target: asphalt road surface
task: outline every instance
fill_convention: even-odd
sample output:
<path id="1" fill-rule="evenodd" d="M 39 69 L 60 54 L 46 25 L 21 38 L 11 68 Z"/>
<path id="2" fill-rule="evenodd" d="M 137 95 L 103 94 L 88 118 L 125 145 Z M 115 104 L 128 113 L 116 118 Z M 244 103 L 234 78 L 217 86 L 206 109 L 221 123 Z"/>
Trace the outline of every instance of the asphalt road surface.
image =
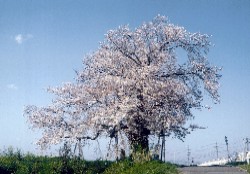
<path id="1" fill-rule="evenodd" d="M 180 173 L 182 174 L 247 174 L 247 172 L 238 168 L 234 167 L 227 166 L 223 167 L 185 167 L 177 169 L 182 172 Z"/>

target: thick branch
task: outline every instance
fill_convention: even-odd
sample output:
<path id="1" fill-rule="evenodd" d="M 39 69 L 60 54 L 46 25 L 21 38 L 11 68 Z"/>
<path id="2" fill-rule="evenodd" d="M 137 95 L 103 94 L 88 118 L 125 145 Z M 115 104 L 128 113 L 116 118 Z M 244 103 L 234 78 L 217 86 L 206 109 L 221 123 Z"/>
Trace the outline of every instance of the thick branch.
<path id="1" fill-rule="evenodd" d="M 99 133 L 98 131 L 94 137 L 88 136 L 77 137 L 76 139 L 81 140 L 82 139 L 86 139 L 95 140 L 99 137 L 100 133 L 100 130 Z M 66 138 L 72 138 L 69 136 L 65 136 L 67 137 L 63 137 Z"/>
<path id="2" fill-rule="evenodd" d="M 178 72 L 170 74 L 165 74 L 160 76 L 162 77 L 166 77 L 167 78 L 175 76 L 179 76 L 192 75 L 198 76 L 201 80 L 204 80 L 204 78 L 199 74 L 195 72 L 191 72 L 193 71 L 189 72 Z"/>

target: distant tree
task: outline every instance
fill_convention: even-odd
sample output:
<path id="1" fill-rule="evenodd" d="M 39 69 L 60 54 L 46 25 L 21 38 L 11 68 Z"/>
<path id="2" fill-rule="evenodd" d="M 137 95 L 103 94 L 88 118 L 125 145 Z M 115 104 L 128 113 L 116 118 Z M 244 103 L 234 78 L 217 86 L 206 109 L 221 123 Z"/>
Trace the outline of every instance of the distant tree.
<path id="1" fill-rule="evenodd" d="M 193 129 L 198 128 L 196 125 L 186 125 L 187 121 L 194 118 L 191 109 L 202 109 L 203 105 L 204 90 L 212 98 L 215 103 L 219 101 L 219 96 L 218 92 L 220 75 L 219 68 L 210 64 L 206 57 L 210 47 L 209 36 L 205 34 L 187 32 L 184 28 L 170 24 L 164 16 L 158 16 L 151 22 L 143 24 L 132 32 L 128 26 L 122 26 L 115 30 L 111 30 L 106 34 L 106 38 L 97 51 L 90 55 L 86 56 L 83 62 L 83 69 L 77 72 L 77 79 L 75 83 L 67 83 L 59 87 L 47 89 L 56 96 L 51 105 L 45 107 L 27 106 L 24 112 L 33 128 L 37 128 L 43 130 L 43 136 L 37 143 L 42 146 L 59 143 L 65 140 L 72 142 L 89 139 L 93 140 L 97 138 L 101 135 L 105 135 L 111 138 L 116 138 L 119 132 L 126 136 L 131 147 L 139 147 L 143 149 L 148 149 L 148 138 L 150 135 L 155 136 L 168 136 L 171 134 L 181 139 Z M 184 50 L 187 56 L 186 61 L 179 61 L 177 54 L 179 50 Z"/>

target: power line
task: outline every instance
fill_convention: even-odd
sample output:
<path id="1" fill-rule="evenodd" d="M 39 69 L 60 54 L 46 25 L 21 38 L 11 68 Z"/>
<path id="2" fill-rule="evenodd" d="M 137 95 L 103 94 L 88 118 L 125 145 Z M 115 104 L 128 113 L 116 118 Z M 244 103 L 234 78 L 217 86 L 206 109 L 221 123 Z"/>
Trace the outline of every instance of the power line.
<path id="1" fill-rule="evenodd" d="M 230 152 L 236 152 L 240 155 L 242 151 L 245 154 L 247 150 L 250 151 L 250 139 L 249 135 L 248 138 L 244 137 L 240 137 L 232 139 L 232 141 L 230 141 L 230 148 L 229 145 L 229 140 L 227 136 L 223 136 L 221 140 L 217 140 L 213 143 L 209 144 L 209 143 L 204 145 L 198 146 L 194 148 L 189 145 L 185 147 L 181 150 L 177 149 L 173 152 L 169 152 L 166 148 L 166 154 L 167 152 L 166 160 L 171 160 L 175 162 L 178 162 L 183 161 L 181 162 L 188 164 L 186 165 L 191 165 L 192 158 L 199 162 L 206 160 L 209 160 L 217 158 L 217 159 L 222 158 L 226 158 L 230 161 L 231 156 Z M 191 153 L 191 147 L 193 150 Z"/>

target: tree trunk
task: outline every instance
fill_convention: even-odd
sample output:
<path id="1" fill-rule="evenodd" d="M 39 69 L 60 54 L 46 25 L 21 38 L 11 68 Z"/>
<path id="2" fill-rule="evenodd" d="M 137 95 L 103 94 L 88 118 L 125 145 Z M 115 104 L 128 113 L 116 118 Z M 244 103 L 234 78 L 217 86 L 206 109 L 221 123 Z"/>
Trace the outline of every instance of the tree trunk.
<path id="1" fill-rule="evenodd" d="M 130 132 L 128 138 L 130 142 L 130 144 L 133 150 L 143 150 L 147 151 L 149 150 L 148 141 L 148 134 L 137 134 Z"/>
<path id="2" fill-rule="evenodd" d="M 150 130 L 145 127 L 146 123 L 146 122 L 143 118 L 144 113 L 145 115 L 145 111 L 143 101 L 144 99 L 142 93 L 142 89 L 137 89 L 137 98 L 140 102 L 141 100 L 141 104 L 137 106 L 137 110 L 134 112 L 135 111 L 131 110 L 131 120 L 134 124 L 134 125 L 131 130 L 126 133 L 128 133 L 127 136 L 129 140 L 132 150 L 138 151 L 138 150 L 147 152 L 149 149 L 148 141 L 148 137 L 150 133 Z M 142 86 L 141 88 L 143 88 Z"/>
<path id="3" fill-rule="evenodd" d="M 149 144 L 148 137 L 150 133 L 150 131 L 146 128 L 144 126 L 143 122 L 136 120 L 137 123 L 136 126 L 133 131 L 128 131 L 127 134 L 128 139 L 132 150 L 138 151 L 139 150 L 143 151 L 148 151 L 149 149 Z"/>

